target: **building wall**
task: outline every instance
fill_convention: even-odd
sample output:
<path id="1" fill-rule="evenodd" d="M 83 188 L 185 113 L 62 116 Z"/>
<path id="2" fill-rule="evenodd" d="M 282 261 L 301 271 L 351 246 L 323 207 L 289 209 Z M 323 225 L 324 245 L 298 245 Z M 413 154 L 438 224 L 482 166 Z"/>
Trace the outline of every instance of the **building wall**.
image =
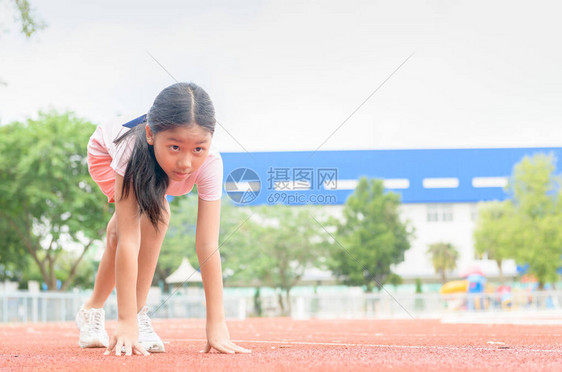
<path id="1" fill-rule="evenodd" d="M 395 267 L 395 272 L 405 278 L 439 278 L 432 265 L 430 257 L 426 253 L 429 245 L 440 242 L 451 243 L 459 252 L 459 258 L 457 262 L 457 268 L 446 274 L 449 279 L 457 278 L 466 270 L 472 266 L 477 266 L 490 278 L 499 277 L 499 271 L 495 261 L 489 260 L 485 256 L 479 259 L 475 253 L 473 235 L 478 213 L 478 203 L 420 203 L 418 204 L 402 204 L 401 209 L 402 218 L 410 220 L 416 229 L 415 236 L 411 241 L 412 247 L 405 253 L 405 261 Z M 512 259 L 502 263 L 503 272 L 505 276 L 516 275 L 516 265 Z"/>
<path id="2" fill-rule="evenodd" d="M 478 203 L 411 203 L 400 205 L 400 215 L 403 220 L 409 220 L 415 229 L 414 236 L 411 240 L 411 247 L 405 254 L 405 261 L 393 267 L 393 271 L 399 275 L 407 282 L 417 279 L 440 281 L 440 275 L 435 272 L 430 258 L 426 253 L 429 245 L 440 242 L 451 243 L 459 252 L 459 258 L 457 262 L 457 268 L 447 273 L 447 279 L 454 279 L 459 278 L 463 271 L 475 265 L 479 267 L 489 278 L 499 278 L 499 272 L 496 262 L 485 257 L 478 259 L 475 254 L 473 234 L 476 224 Z M 504 277 L 516 276 L 516 264 L 512 259 L 502 263 Z M 341 217 L 343 205 L 322 207 L 325 213 L 335 217 Z"/>

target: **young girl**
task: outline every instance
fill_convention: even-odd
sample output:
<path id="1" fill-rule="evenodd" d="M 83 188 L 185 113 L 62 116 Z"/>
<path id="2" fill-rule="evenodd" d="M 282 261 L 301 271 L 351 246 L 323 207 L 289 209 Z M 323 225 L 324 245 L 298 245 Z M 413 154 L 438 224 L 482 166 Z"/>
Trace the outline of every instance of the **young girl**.
<path id="1" fill-rule="evenodd" d="M 218 153 L 210 150 L 215 125 L 214 108 L 208 94 L 194 83 L 177 83 L 163 90 L 156 98 L 148 113 L 124 125 L 117 123 L 99 126 L 91 137 L 88 146 L 88 163 L 91 176 L 111 202 L 115 202 L 115 212 L 107 225 L 107 245 L 100 263 L 92 295 L 79 311 L 76 318 L 80 333 L 79 346 L 84 347 L 106 347 L 106 355 L 115 349 L 115 355 L 149 354 L 147 352 L 164 352 L 164 346 L 159 336 L 153 331 L 145 303 L 154 274 L 158 256 L 169 223 L 170 211 L 165 195 L 186 195 L 197 183 L 199 197 L 196 236 L 196 251 L 200 262 L 207 307 L 206 335 L 207 339 L 205 353 L 214 348 L 223 353 L 251 352 L 232 343 L 225 322 L 223 306 L 221 265 L 218 243 L 220 212 L 220 200 L 222 192 L 222 159 Z M 115 286 L 117 291 L 118 324 L 110 341 L 105 330 L 103 305 Z"/>

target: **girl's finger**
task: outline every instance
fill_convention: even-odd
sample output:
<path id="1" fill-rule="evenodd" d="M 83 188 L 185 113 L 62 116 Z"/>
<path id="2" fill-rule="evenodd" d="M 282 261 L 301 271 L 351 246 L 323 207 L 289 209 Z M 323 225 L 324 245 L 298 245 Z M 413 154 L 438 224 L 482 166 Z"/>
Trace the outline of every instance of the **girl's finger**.
<path id="1" fill-rule="evenodd" d="M 214 348 L 223 353 L 226 353 L 231 354 L 235 353 L 235 352 L 226 346 L 221 344 L 222 345 L 213 345 Z"/>
<path id="2" fill-rule="evenodd" d="M 201 351 L 201 353 L 207 353 L 209 352 L 211 348 L 209 343 L 207 340 L 204 350 Z"/>
<path id="3" fill-rule="evenodd" d="M 247 349 L 246 349 L 231 342 L 230 341 L 229 345 L 231 349 L 237 352 L 244 353 L 251 353 L 251 350 Z"/>
<path id="4" fill-rule="evenodd" d="M 104 353 L 104 355 L 109 355 L 115 346 L 117 340 L 113 337 L 112 338 L 109 344 Z"/>
<path id="5" fill-rule="evenodd" d="M 147 352 L 145 348 L 137 342 L 136 341 L 133 345 L 133 347 L 136 353 L 137 353 L 140 355 L 149 356 L 150 354 L 151 353 Z"/>
<path id="6" fill-rule="evenodd" d="M 126 342 L 125 349 L 125 355 L 127 356 L 131 356 L 132 354 L 132 347 L 130 343 L 128 342 Z"/>
<path id="7" fill-rule="evenodd" d="M 115 355 L 117 356 L 121 356 L 121 354 L 123 346 L 123 341 L 120 339 L 119 339 L 116 344 L 115 349 Z"/>

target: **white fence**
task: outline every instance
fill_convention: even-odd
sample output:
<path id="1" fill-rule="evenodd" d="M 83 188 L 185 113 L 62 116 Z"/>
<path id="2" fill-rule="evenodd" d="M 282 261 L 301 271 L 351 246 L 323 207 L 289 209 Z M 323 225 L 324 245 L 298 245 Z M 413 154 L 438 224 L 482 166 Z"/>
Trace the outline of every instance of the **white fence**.
<path id="1" fill-rule="evenodd" d="M 562 291 L 545 291 L 541 292 L 518 292 L 507 294 L 466 294 L 442 295 L 438 293 L 422 294 L 391 294 L 385 293 L 367 294 L 359 296 L 324 295 L 320 296 L 296 297 L 292 298 L 292 317 L 298 319 L 318 318 L 323 319 L 402 318 L 440 318 L 446 315 L 456 313 L 479 313 L 516 312 L 546 312 L 551 313 L 555 310 L 562 310 Z"/>
<path id="2" fill-rule="evenodd" d="M 562 291 L 545 291 L 541 292 L 517 292 L 509 294 L 478 294 L 474 295 L 460 294 L 443 296 L 439 294 L 397 294 L 379 293 L 356 295 L 328 294 L 305 296 L 293 296 L 291 300 L 291 316 L 296 319 L 320 318 L 325 319 L 398 318 L 438 318 L 448 314 L 471 312 L 491 313 L 516 311 L 549 312 L 562 310 Z M 16 291 L 14 292 L 0 292 L 0 322 L 30 322 L 71 321 L 83 302 L 87 299 L 88 294 L 47 292 L 32 293 Z M 154 318 L 204 318 L 206 313 L 204 295 L 177 294 L 171 295 L 159 294 L 149 297 L 149 304 Z M 225 316 L 230 319 L 243 319 L 257 314 L 252 296 L 224 296 Z M 281 314 L 276 296 L 261 296 L 262 316 L 277 316 Z M 105 307 L 107 319 L 116 319 L 117 315 L 116 297 L 112 294 L 106 303 Z"/>
<path id="3" fill-rule="evenodd" d="M 71 293 L 41 292 L 37 293 L 17 292 L 4 293 L 0 292 L 0 322 L 32 322 L 65 321 L 73 320 L 80 307 L 90 295 L 82 293 Z M 158 318 L 204 318 L 206 313 L 204 296 L 189 296 L 176 294 L 168 298 L 164 295 L 150 298 L 147 304 L 152 312 L 151 316 Z M 224 297 L 225 317 L 232 319 L 245 319 L 246 299 L 242 297 Z M 104 307 L 107 319 L 117 319 L 117 303 L 116 298 L 113 294 L 107 301 Z"/>

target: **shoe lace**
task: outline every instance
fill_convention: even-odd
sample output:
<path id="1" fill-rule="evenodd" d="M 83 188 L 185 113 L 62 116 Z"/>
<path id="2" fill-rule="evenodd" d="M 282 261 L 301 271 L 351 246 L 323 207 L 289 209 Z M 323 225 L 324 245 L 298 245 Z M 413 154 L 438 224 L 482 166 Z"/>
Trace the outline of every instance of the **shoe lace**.
<path id="1" fill-rule="evenodd" d="M 146 313 L 146 312 L 143 311 L 139 316 L 139 320 L 138 324 L 139 328 L 139 333 L 149 333 L 153 332 L 153 330 L 151 326 L 151 320 Z"/>
<path id="2" fill-rule="evenodd" d="M 91 320 L 91 328 L 93 331 L 100 332 L 104 329 L 103 314 L 100 312 L 93 312 Z"/>

